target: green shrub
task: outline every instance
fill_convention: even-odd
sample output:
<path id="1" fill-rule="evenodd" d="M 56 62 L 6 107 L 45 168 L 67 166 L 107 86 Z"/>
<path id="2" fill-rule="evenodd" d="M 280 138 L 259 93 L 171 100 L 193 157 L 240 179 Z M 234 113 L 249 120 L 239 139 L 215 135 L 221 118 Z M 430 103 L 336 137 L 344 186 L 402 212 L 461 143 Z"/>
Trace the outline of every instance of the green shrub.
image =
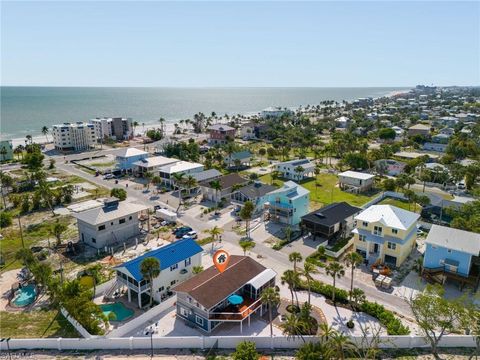
<path id="1" fill-rule="evenodd" d="M 10 226 L 12 223 L 12 215 L 10 212 L 6 211 L 1 211 L 0 214 L 0 227 L 3 228 Z"/>

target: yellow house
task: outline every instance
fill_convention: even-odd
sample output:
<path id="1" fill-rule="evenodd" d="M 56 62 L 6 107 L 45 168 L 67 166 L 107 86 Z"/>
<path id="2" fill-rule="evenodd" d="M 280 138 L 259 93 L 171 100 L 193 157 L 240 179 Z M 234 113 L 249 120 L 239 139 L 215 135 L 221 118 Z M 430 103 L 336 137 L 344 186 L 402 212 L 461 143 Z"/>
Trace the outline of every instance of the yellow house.
<path id="1" fill-rule="evenodd" d="M 362 212 L 355 217 L 356 227 L 353 231 L 354 235 L 354 243 L 355 251 L 360 254 L 372 264 L 379 259 L 383 263 L 396 267 L 400 266 L 405 260 L 415 246 L 417 235 L 417 221 L 420 215 L 391 205 L 373 205 Z"/>

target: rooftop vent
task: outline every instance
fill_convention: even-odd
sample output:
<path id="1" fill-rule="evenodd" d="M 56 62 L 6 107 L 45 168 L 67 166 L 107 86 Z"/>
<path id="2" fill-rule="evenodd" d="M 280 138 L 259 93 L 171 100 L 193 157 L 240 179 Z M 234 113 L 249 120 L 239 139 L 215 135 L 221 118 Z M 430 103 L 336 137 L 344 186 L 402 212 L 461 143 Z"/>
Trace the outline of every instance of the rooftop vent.
<path id="1" fill-rule="evenodd" d="M 319 212 L 314 214 L 316 215 L 316 216 L 320 218 L 325 218 L 325 215 L 323 213 Z"/>

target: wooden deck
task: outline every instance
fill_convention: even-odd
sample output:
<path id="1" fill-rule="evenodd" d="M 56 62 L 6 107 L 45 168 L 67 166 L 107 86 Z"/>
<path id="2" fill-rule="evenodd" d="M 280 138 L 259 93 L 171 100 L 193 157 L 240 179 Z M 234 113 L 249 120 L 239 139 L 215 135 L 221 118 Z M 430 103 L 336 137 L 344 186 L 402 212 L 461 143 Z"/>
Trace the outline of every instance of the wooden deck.
<path id="1" fill-rule="evenodd" d="M 222 312 L 211 313 L 209 319 L 212 320 L 223 320 L 240 321 L 246 318 L 252 314 L 256 310 L 261 306 L 261 301 L 257 299 L 258 300 L 254 300 L 249 298 L 244 298 L 244 302 L 238 306 L 230 305 L 223 309 Z"/>

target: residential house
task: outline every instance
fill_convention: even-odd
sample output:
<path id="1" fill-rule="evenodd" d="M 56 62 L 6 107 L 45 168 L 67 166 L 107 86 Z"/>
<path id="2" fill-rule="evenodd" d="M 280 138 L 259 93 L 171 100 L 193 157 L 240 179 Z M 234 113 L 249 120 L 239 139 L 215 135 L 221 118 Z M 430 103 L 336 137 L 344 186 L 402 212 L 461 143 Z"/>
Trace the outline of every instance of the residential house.
<path id="1" fill-rule="evenodd" d="M 177 161 L 163 166 L 159 168 L 159 175 L 163 184 L 167 186 L 173 187 L 175 182 L 174 174 L 182 174 L 186 177 L 199 173 L 204 172 L 204 166 L 203 164 L 184 161 Z"/>
<path id="2" fill-rule="evenodd" d="M 2 162 L 4 161 L 8 161 L 13 159 L 13 151 L 12 140 L 3 140 L 5 141 L 0 141 L 0 158 Z"/>
<path id="3" fill-rule="evenodd" d="M 402 138 L 404 136 L 405 132 L 405 130 L 398 126 L 394 126 L 390 128 L 395 131 L 396 137 L 397 140 Z"/>
<path id="4" fill-rule="evenodd" d="M 269 107 L 261 111 L 260 116 L 260 117 L 265 118 L 279 118 L 283 116 L 284 115 L 292 115 L 293 113 L 294 112 L 287 108 L 277 107 Z"/>
<path id="5" fill-rule="evenodd" d="M 221 145 L 233 140 L 235 137 L 235 128 L 231 127 L 227 125 L 219 124 L 215 124 L 208 127 L 209 135 L 209 145 L 214 145 L 219 144 Z"/>
<path id="6" fill-rule="evenodd" d="M 257 124 L 253 122 L 249 122 L 242 125 L 240 131 L 240 135 L 242 139 L 247 140 L 255 139 L 257 138 L 255 129 L 256 131 Z"/>
<path id="7" fill-rule="evenodd" d="M 349 118 L 345 116 L 338 117 L 340 118 L 335 119 L 335 125 L 337 128 L 341 128 L 344 129 L 348 127 L 351 121 L 350 118 Z"/>
<path id="8" fill-rule="evenodd" d="M 242 177 L 236 173 L 226 175 L 222 176 L 216 179 L 220 184 L 221 190 L 217 190 L 212 188 L 211 181 L 203 181 L 199 183 L 200 189 L 203 196 L 203 199 L 217 203 L 221 201 L 222 198 L 230 199 L 233 192 L 238 188 L 240 188 L 248 184 L 249 180 Z"/>
<path id="9" fill-rule="evenodd" d="M 446 127 L 442 129 L 439 132 L 439 134 L 443 134 L 445 135 L 452 136 L 455 132 L 456 131 L 452 128 L 450 127 Z"/>
<path id="10" fill-rule="evenodd" d="M 223 175 L 222 174 L 219 170 L 215 169 L 209 169 L 201 172 L 195 173 L 192 174 L 192 178 L 193 176 L 197 182 L 198 183 L 205 181 L 211 181 L 219 178 Z"/>
<path id="11" fill-rule="evenodd" d="M 160 169 L 164 166 L 176 163 L 180 161 L 180 160 L 172 158 L 161 156 L 156 156 L 152 157 L 148 157 L 142 158 L 140 160 L 133 163 L 134 172 L 142 177 L 146 172 L 151 172 L 154 176 L 159 174 Z"/>
<path id="12" fill-rule="evenodd" d="M 187 280 L 193 276 L 193 267 L 201 265 L 201 259 L 203 250 L 193 239 L 189 238 L 180 240 L 147 252 L 136 258 L 115 267 L 116 275 L 116 282 L 112 290 L 126 288 L 127 290 L 127 298 L 129 302 L 134 302 L 141 308 L 149 304 L 151 287 L 150 281 L 144 278 L 141 271 L 141 263 L 147 258 L 154 258 L 158 260 L 160 264 L 160 274 L 153 279 L 153 300 L 160 303 L 169 297 L 173 295 L 171 288 Z"/>
<path id="13" fill-rule="evenodd" d="M 402 173 L 403 173 L 406 163 L 391 159 L 383 159 L 375 161 L 375 167 L 377 172 L 382 174 L 386 174 L 390 176 L 397 176 Z"/>
<path id="14" fill-rule="evenodd" d="M 426 125 L 419 123 L 408 128 L 408 135 L 411 136 L 420 135 L 424 136 L 428 136 L 430 133 L 431 127 L 428 125 Z"/>
<path id="15" fill-rule="evenodd" d="M 354 227 L 354 217 L 362 211 L 362 209 L 351 205 L 345 202 L 335 202 L 302 216 L 301 223 L 302 231 L 309 232 L 315 241 L 318 235 L 321 239 L 330 240 L 342 235 L 346 236 L 351 233 Z"/>
<path id="16" fill-rule="evenodd" d="M 268 199 L 265 204 L 265 208 L 268 212 L 270 221 L 278 222 L 287 225 L 294 226 L 299 225 L 302 217 L 303 216 L 308 213 L 309 207 L 309 197 L 310 191 L 292 181 L 287 181 L 280 188 L 270 192 L 268 195 Z"/>
<path id="17" fill-rule="evenodd" d="M 279 172 L 280 172 L 282 177 L 288 179 L 298 181 L 302 180 L 307 177 L 311 177 L 314 176 L 315 164 L 310 161 L 311 160 L 305 159 L 301 159 L 297 160 L 292 160 L 278 163 L 274 165 L 274 169 Z M 296 170 L 303 169 L 299 172 Z"/>
<path id="18" fill-rule="evenodd" d="M 400 266 L 407 258 L 415 246 L 417 235 L 417 221 L 421 215 L 390 205 L 373 205 L 355 216 L 356 228 L 352 231 L 354 234 L 354 243 L 355 251 L 364 257 L 371 264 L 378 261 L 394 267 Z"/>
<path id="19" fill-rule="evenodd" d="M 459 120 L 457 117 L 447 116 L 444 117 L 440 117 L 438 120 L 441 124 L 446 126 L 451 127 L 455 126 L 459 121 Z"/>
<path id="20" fill-rule="evenodd" d="M 439 133 L 441 134 L 434 135 L 431 142 L 426 142 L 423 146 L 423 150 L 441 152 L 445 152 L 449 139 L 452 135 L 445 134 Z"/>
<path id="21" fill-rule="evenodd" d="M 443 222 L 450 223 L 452 219 L 451 215 L 451 211 L 459 210 L 461 207 L 467 203 L 476 200 L 473 198 L 456 196 L 455 199 L 449 200 L 444 198 L 440 196 L 430 195 L 430 204 L 422 207 L 421 216 L 426 219 Z"/>
<path id="22" fill-rule="evenodd" d="M 273 191 L 277 189 L 275 186 L 264 184 L 256 180 L 254 183 L 244 186 L 240 188 L 231 195 L 231 202 L 239 207 L 242 207 L 246 201 L 251 201 L 255 206 L 255 214 L 263 211 L 265 203 L 269 201 L 269 194 Z"/>
<path id="23" fill-rule="evenodd" d="M 81 242 L 98 249 L 102 249 L 114 245 L 120 245 L 129 239 L 140 234 L 140 225 L 139 215 L 143 212 L 148 210 L 148 206 L 122 201 L 115 198 L 110 198 L 105 200 L 103 206 L 72 214 L 77 220 L 78 231 Z"/>
<path id="24" fill-rule="evenodd" d="M 453 228 L 433 224 L 425 241 L 426 246 L 423 261 L 424 275 L 435 278 L 443 283 L 447 280 L 452 280 L 460 283 L 462 287 L 467 284 L 472 286 L 477 290 L 480 277 L 480 234 Z"/>
<path id="25" fill-rule="evenodd" d="M 373 188 L 374 184 L 374 180 L 375 176 L 371 174 L 353 171 L 346 171 L 338 174 L 339 180 L 339 185 L 341 189 L 347 191 L 355 193 L 359 193 L 367 191 Z"/>
<path id="26" fill-rule="evenodd" d="M 237 163 L 239 168 L 243 167 L 250 166 L 252 156 L 253 156 L 251 152 L 247 150 L 243 151 L 235 152 L 229 155 L 225 156 L 224 161 L 230 169 L 231 168 L 237 168 Z"/>
<path id="27" fill-rule="evenodd" d="M 136 148 L 130 147 L 128 148 L 123 148 L 117 151 L 115 155 L 115 159 L 117 163 L 117 168 L 123 171 L 130 171 L 135 168 L 135 163 L 139 161 L 147 159 L 149 157 L 149 153 L 145 151 Z"/>
<path id="28" fill-rule="evenodd" d="M 261 295 L 264 290 L 270 287 L 274 287 L 276 274 L 273 270 L 265 267 L 250 257 L 245 256 L 231 255 L 227 268 L 223 272 L 219 272 L 213 265 L 202 272 L 176 286 L 172 290 L 177 293 L 176 314 L 178 318 L 186 322 L 189 326 L 193 326 L 207 333 L 211 332 L 220 325 L 224 323 L 238 323 L 242 333 L 244 320 L 249 324 L 252 316 L 262 316 L 265 311 L 267 305 L 262 303 Z M 237 300 L 239 296 L 242 301 L 239 305 L 232 304 L 234 294 Z"/>

